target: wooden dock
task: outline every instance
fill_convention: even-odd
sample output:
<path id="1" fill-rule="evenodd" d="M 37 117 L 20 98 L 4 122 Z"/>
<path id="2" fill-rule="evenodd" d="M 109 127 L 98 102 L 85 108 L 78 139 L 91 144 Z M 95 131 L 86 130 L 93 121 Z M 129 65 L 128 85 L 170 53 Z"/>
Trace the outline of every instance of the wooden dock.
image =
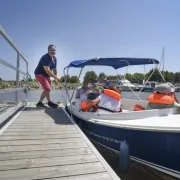
<path id="1" fill-rule="evenodd" d="M 65 111 L 63 105 L 56 109 L 49 108 L 43 109 L 38 109 L 33 105 L 31 104 L 21 111 L 19 112 L 0 130 L 0 180 L 39 180 L 43 179 L 60 180 L 120 180 L 119 178 L 83 133 L 75 123 L 68 115 Z"/>

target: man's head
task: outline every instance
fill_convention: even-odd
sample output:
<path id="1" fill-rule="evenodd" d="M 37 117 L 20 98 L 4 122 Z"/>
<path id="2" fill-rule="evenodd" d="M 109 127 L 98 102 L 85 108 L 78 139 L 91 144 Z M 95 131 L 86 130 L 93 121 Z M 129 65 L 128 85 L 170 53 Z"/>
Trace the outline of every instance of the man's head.
<path id="1" fill-rule="evenodd" d="M 109 81 L 104 85 L 104 89 L 109 89 L 114 91 L 120 94 L 120 91 L 116 88 L 116 84 L 114 82 L 110 81 Z"/>
<path id="2" fill-rule="evenodd" d="M 160 84 L 155 87 L 155 91 L 160 94 L 164 94 L 169 95 L 174 94 L 175 90 L 174 86 L 170 83 L 162 83 L 164 84 Z"/>
<path id="3" fill-rule="evenodd" d="M 88 79 L 84 79 L 83 84 L 84 89 L 85 88 L 88 87 L 89 81 Z"/>
<path id="4" fill-rule="evenodd" d="M 51 57 L 54 57 L 56 52 L 56 47 L 54 45 L 50 44 L 48 47 L 48 52 Z"/>

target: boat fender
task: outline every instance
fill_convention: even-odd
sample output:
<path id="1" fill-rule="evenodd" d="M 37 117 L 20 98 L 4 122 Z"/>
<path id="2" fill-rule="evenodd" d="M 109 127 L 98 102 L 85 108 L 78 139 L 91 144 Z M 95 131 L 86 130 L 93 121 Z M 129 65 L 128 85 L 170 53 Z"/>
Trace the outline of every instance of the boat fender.
<path id="1" fill-rule="evenodd" d="M 126 141 L 126 140 L 122 141 L 120 143 L 120 150 L 119 163 L 119 167 L 121 171 L 127 171 L 129 168 L 130 158 L 129 147 Z"/>

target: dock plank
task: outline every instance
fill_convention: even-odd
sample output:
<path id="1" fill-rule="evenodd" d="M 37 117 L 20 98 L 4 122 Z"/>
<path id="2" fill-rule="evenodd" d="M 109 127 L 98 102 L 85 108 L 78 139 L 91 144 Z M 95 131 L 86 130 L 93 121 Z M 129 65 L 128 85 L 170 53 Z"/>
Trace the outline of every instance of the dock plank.
<path id="1" fill-rule="evenodd" d="M 61 144 L 75 142 L 82 142 L 83 140 L 83 138 L 67 138 L 65 139 L 46 139 L 38 140 L 40 139 L 32 140 L 20 140 L 6 141 L 2 141 L 1 139 L 0 143 L 0 147 L 3 146 L 7 146 L 11 145 L 12 146 L 27 145 L 34 145 L 49 144 Z"/>
<path id="2" fill-rule="evenodd" d="M 0 149 L 0 153 L 5 152 L 21 151 L 25 151 L 40 150 L 40 151 L 54 149 L 64 149 L 77 147 L 81 148 L 82 147 L 87 147 L 87 144 L 83 141 L 78 141 L 80 142 L 75 142 L 63 144 L 42 144 L 34 145 L 18 146 L 1 146 Z"/>
<path id="3" fill-rule="evenodd" d="M 58 166 L 75 164 L 86 163 L 94 162 L 98 162 L 98 160 L 94 154 L 90 154 L 86 155 L 82 155 L 66 156 L 45 158 L 33 159 L 26 159 L 16 160 L 4 161 L 4 162 L 0 164 L 0 171 L 7 170 L 23 169 L 34 168 L 43 167 Z"/>
<path id="4" fill-rule="evenodd" d="M 70 127 L 66 126 L 68 127 L 63 126 L 65 127 L 58 126 L 54 127 L 49 127 L 49 129 L 47 125 L 47 127 L 38 128 L 35 126 L 36 127 L 22 128 L 16 128 L 16 127 L 9 129 L 6 130 L 6 132 L 15 132 L 13 131 L 18 132 L 29 132 L 29 131 L 33 132 L 46 131 L 69 131 L 74 130 L 76 131 L 75 127 L 69 126 Z"/>
<path id="5" fill-rule="evenodd" d="M 63 131 L 45 131 L 31 132 L 33 131 L 27 132 L 18 132 L 17 130 L 17 133 L 15 129 L 14 132 L 7 132 L 9 131 L 4 132 L 4 135 L 13 136 L 20 136 L 18 135 L 23 136 L 24 136 L 28 135 L 26 136 L 33 135 L 35 136 L 40 135 L 55 135 L 59 134 L 58 135 L 67 133 L 68 134 L 72 134 L 78 132 L 75 130 L 68 130 L 64 129 Z"/>
<path id="6" fill-rule="evenodd" d="M 87 174 L 93 173 L 104 172 L 105 170 L 101 164 L 100 162 L 96 162 L 92 163 L 76 164 L 71 165 L 57 166 L 48 167 L 34 168 L 26 169 L 10 170 L 1 172 L 0 180 L 10 179 L 17 180 L 21 179 L 26 180 L 31 180 L 49 178 L 62 177 L 78 175 Z"/>
<path id="7" fill-rule="evenodd" d="M 29 158 L 33 159 L 38 158 L 57 157 L 66 156 L 76 155 L 91 154 L 92 152 L 90 148 L 88 147 L 84 148 L 80 148 L 64 149 L 53 150 L 33 151 L 26 151 L 20 152 L 8 152 L 0 153 L 0 158 L 0 163 L 4 163 L 1 161 L 14 160 L 25 159 Z"/>
<path id="8" fill-rule="evenodd" d="M 55 178 L 50 179 L 52 180 L 112 180 L 109 176 L 107 172 L 102 172 L 100 173 L 88 174 L 84 175 L 72 176 L 67 177 Z"/>
<path id="9" fill-rule="evenodd" d="M 58 134 L 53 135 L 55 134 L 48 135 L 44 134 L 46 135 L 38 135 L 34 136 L 33 134 L 24 136 L 18 135 L 14 136 L 16 135 L 10 136 L 12 135 L 4 135 L 4 134 L 0 136 L 0 141 L 3 140 L 1 141 L 18 140 L 30 140 L 35 139 L 33 140 L 40 139 L 59 139 L 72 138 L 81 137 L 81 135 L 79 133 L 75 132 L 74 133 L 70 133 L 69 135 L 69 133 L 65 134 L 64 133 L 60 134 L 56 135 Z"/>

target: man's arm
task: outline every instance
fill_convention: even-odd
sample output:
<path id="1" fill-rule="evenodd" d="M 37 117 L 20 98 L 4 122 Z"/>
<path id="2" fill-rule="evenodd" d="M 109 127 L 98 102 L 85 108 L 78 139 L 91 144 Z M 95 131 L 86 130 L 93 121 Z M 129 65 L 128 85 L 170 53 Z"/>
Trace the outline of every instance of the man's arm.
<path id="1" fill-rule="evenodd" d="M 57 74 L 55 74 L 50 70 L 49 65 L 49 59 L 45 56 L 41 57 L 44 58 L 42 60 L 42 64 L 45 71 L 49 76 L 54 78 L 57 79 L 59 78 L 55 75 Z"/>
<path id="2" fill-rule="evenodd" d="M 48 75 L 55 78 L 55 79 L 59 79 L 58 78 L 49 68 L 49 66 L 44 66 L 43 65 L 44 69 Z"/>
<path id="3" fill-rule="evenodd" d="M 57 69 L 55 67 L 53 70 L 53 72 L 57 77 Z"/>

